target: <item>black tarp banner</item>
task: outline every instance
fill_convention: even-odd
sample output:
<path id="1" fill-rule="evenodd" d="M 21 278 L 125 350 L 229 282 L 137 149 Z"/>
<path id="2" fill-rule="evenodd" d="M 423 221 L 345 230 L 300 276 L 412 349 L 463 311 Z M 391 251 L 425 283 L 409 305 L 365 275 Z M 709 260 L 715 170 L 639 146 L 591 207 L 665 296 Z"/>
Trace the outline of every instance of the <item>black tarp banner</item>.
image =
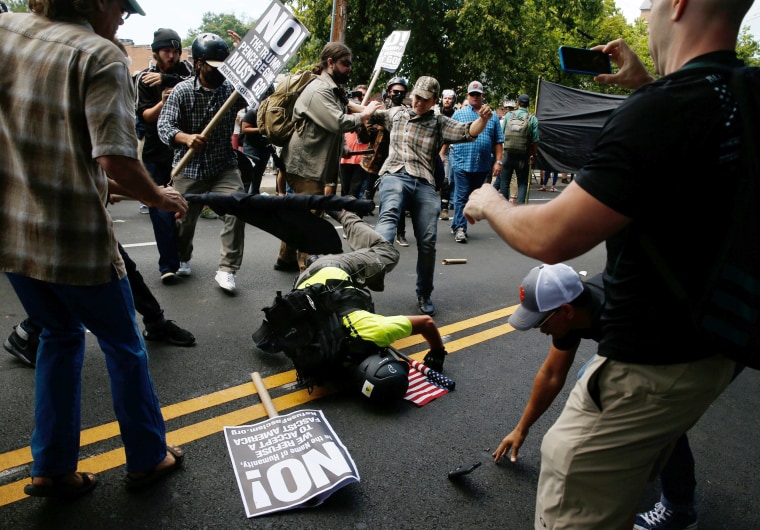
<path id="1" fill-rule="evenodd" d="M 578 171 L 589 157 L 601 129 L 611 112 L 625 100 L 625 96 L 608 95 L 580 90 L 541 80 L 539 86 L 536 114 L 539 126 L 539 143 L 537 169 L 553 170 L 561 172 L 574 173 Z"/>

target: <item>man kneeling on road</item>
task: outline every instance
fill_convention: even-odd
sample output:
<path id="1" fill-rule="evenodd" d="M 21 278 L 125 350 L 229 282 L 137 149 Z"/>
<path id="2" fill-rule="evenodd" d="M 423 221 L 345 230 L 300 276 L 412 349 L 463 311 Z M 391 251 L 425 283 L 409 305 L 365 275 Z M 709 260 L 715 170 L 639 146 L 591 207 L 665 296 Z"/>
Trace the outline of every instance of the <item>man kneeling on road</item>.
<path id="1" fill-rule="evenodd" d="M 397 249 L 357 215 L 345 210 L 341 212 L 325 212 L 342 224 L 348 244 L 354 251 L 348 253 L 313 256 L 303 273 L 295 281 L 295 292 L 315 288 L 329 297 L 329 311 L 337 315 L 340 329 L 336 333 L 341 336 L 337 344 L 347 347 L 347 352 L 318 352 L 321 358 L 330 358 L 340 365 L 348 359 L 350 365 L 360 361 L 360 370 L 368 370 L 367 363 L 362 361 L 387 348 L 396 340 L 415 334 L 421 334 L 429 344 L 430 350 L 423 361 L 426 366 L 438 372 L 442 371 L 446 353 L 440 334 L 432 317 L 425 315 L 403 316 L 384 316 L 375 313 L 369 291 L 384 291 L 384 276 L 398 264 L 399 254 Z M 254 339 L 259 347 L 267 351 L 279 351 L 282 343 L 269 344 L 272 328 L 278 327 L 278 323 L 266 320 L 261 329 L 254 334 Z M 303 353 L 299 350 L 292 358 L 297 366 Z M 321 311 L 323 297 L 320 293 L 316 306 Z M 265 310 L 270 319 L 274 316 L 273 312 Z M 320 368 L 330 370 L 326 365 Z"/>

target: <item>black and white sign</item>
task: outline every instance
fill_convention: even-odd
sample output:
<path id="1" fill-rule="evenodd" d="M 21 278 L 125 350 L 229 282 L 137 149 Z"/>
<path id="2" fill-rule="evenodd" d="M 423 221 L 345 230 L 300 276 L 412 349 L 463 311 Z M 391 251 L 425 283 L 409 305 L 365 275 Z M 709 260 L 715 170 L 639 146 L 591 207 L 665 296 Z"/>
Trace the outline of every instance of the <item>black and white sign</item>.
<path id="1" fill-rule="evenodd" d="M 382 69 L 390 73 L 395 72 L 398 68 L 402 59 L 407 43 L 410 37 L 410 31 L 404 31 L 398 30 L 392 32 L 386 39 L 377 60 L 374 71 Z"/>
<path id="2" fill-rule="evenodd" d="M 294 55 L 309 34 L 308 30 L 300 23 L 284 5 L 277 0 L 273 0 L 263 15 L 219 68 L 220 72 L 230 81 L 240 95 L 244 97 L 250 106 L 257 108 L 265 92 L 289 59 Z"/>
<path id="3" fill-rule="evenodd" d="M 284 415 L 276 416 L 258 424 L 223 428 L 247 516 L 252 517 L 297 507 L 312 507 L 320 504 L 331 494 L 342 487 L 361 480 L 354 461 L 329 424 L 321 411 L 313 410 L 303 410 Z"/>

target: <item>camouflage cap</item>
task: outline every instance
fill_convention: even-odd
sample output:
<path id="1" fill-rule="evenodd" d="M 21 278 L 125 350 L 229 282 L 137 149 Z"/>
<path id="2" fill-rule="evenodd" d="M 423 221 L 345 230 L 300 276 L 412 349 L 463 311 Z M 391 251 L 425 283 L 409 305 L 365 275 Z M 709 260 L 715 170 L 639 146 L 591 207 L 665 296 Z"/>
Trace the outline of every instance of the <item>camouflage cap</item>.
<path id="1" fill-rule="evenodd" d="M 438 82 L 435 78 L 427 76 L 421 76 L 416 82 L 411 94 L 413 96 L 418 96 L 424 99 L 437 98 L 440 92 L 440 86 Z"/>

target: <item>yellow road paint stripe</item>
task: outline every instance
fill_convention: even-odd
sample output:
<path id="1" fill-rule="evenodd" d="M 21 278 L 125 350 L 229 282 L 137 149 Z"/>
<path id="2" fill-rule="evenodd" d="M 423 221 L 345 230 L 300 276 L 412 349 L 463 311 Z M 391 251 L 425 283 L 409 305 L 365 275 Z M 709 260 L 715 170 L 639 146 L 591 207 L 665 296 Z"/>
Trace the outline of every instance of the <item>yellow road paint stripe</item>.
<path id="1" fill-rule="evenodd" d="M 224 426 L 238 426 L 266 417 L 266 413 L 262 404 L 256 404 L 183 427 L 167 433 L 167 443 L 174 445 L 183 445 L 223 431 Z M 252 381 L 179 403 L 163 407 L 162 412 L 166 421 L 194 413 L 258 393 Z M 123 447 L 80 460 L 79 469 L 94 473 L 106 471 L 125 465 L 126 461 Z M 287 410 L 334 393 L 330 387 L 316 387 L 310 393 L 306 388 L 272 399 L 277 411 Z M 511 332 L 513 328 L 507 323 L 445 343 L 447 351 L 452 353 Z M 449 335 L 509 316 L 519 306 L 512 306 L 441 327 L 441 336 Z M 93 444 L 119 435 L 117 422 L 112 422 L 81 431 L 80 446 Z M 32 462 L 31 449 L 26 447 L 0 454 L 0 473 Z M 0 507 L 29 497 L 23 493 L 23 486 L 30 482 L 27 478 L 0 486 Z M 267 389 L 277 388 L 296 381 L 295 369 L 263 378 Z M 407 348 L 425 342 L 421 335 L 400 339 L 393 345 L 399 349 Z M 422 358 L 427 351 L 423 350 L 409 356 L 417 359 Z"/>

